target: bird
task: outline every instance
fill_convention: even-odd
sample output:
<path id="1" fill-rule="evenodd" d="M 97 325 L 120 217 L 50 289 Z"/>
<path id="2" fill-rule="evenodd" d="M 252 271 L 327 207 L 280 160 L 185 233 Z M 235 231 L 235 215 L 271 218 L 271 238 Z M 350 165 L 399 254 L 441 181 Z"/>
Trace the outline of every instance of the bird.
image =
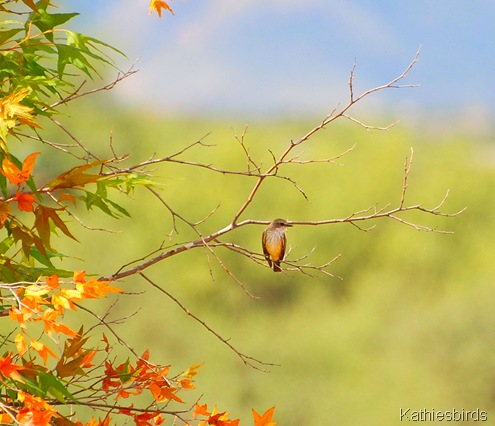
<path id="1" fill-rule="evenodd" d="M 283 219 L 274 219 L 264 231 L 262 235 L 262 246 L 264 255 L 269 265 L 273 270 L 275 272 L 281 272 L 280 262 L 284 259 L 287 238 L 286 234 L 287 228 L 293 226 Z"/>

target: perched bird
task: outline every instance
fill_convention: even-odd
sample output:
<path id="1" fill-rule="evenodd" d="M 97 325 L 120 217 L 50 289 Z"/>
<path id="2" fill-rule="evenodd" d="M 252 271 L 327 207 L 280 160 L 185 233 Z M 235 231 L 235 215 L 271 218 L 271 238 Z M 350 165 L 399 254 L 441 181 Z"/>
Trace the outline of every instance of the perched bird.
<path id="1" fill-rule="evenodd" d="M 268 228 L 262 233 L 262 242 L 263 252 L 268 263 L 274 272 L 281 272 L 280 262 L 284 259 L 287 238 L 286 235 L 287 228 L 293 226 L 283 219 L 275 219 L 270 224 Z"/>

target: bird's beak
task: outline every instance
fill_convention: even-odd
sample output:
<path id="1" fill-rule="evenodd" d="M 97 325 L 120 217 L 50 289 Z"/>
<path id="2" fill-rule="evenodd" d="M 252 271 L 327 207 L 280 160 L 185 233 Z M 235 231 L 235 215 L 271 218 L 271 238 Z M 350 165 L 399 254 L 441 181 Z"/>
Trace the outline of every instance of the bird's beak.
<path id="1" fill-rule="evenodd" d="M 292 224 L 286 223 L 286 225 L 284 226 L 290 227 L 294 226 Z"/>

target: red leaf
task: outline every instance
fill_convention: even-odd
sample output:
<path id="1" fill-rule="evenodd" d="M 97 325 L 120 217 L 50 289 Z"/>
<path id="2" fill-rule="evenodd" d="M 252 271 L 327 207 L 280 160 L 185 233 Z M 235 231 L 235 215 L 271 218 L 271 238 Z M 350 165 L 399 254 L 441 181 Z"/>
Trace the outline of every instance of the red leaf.
<path id="1" fill-rule="evenodd" d="M 30 194 L 26 194 L 19 192 L 17 192 L 15 196 L 13 198 L 14 201 L 17 201 L 19 210 L 23 211 L 32 212 L 34 211 L 33 203 L 36 199 L 34 195 Z"/>

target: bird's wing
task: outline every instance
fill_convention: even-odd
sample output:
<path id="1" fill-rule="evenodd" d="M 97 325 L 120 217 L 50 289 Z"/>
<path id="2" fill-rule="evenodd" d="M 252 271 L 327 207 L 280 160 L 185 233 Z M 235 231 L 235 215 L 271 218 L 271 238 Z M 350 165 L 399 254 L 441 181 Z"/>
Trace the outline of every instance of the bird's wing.
<path id="1" fill-rule="evenodd" d="M 287 238 L 284 232 L 282 239 L 281 249 L 280 254 L 279 260 L 284 260 L 285 254 L 286 244 Z"/>
<path id="2" fill-rule="evenodd" d="M 265 258 L 267 261 L 270 267 L 272 266 L 272 261 L 269 253 L 266 247 L 266 239 L 267 231 L 265 230 L 262 235 L 262 247 Z"/>

